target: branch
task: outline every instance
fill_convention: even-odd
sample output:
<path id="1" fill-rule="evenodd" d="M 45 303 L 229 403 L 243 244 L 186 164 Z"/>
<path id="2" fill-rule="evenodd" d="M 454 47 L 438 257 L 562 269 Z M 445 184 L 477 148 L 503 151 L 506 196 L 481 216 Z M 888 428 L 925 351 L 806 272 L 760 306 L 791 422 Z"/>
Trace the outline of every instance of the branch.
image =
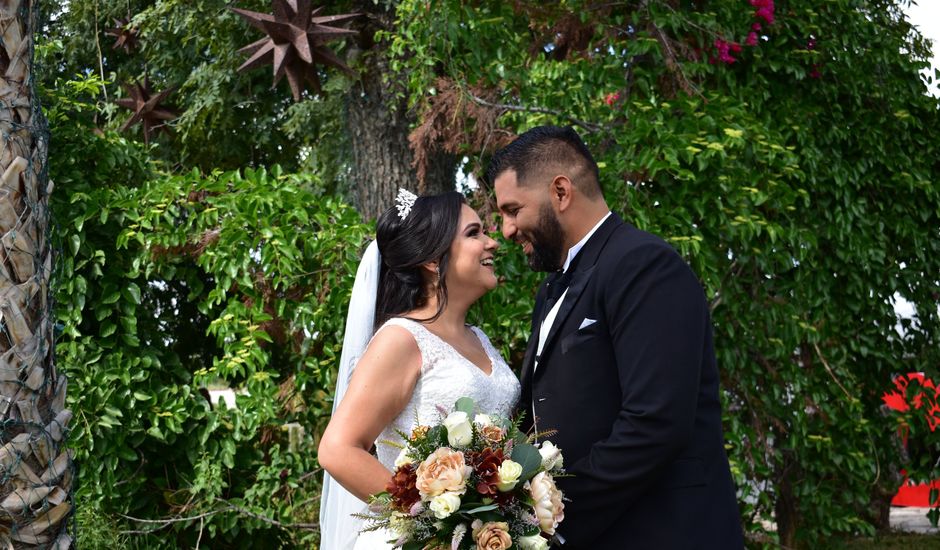
<path id="1" fill-rule="evenodd" d="M 565 119 L 575 125 L 579 126 L 592 133 L 607 129 L 606 126 L 585 121 L 573 117 L 563 112 L 556 110 L 539 107 L 532 107 L 516 105 L 492 103 L 486 100 L 467 92 L 467 95 L 476 103 L 488 107 L 505 111 L 528 112 L 554 115 Z"/>
<path id="2" fill-rule="evenodd" d="M 316 523 L 284 523 L 251 511 L 231 503 L 229 506 L 194 516 L 163 519 L 156 520 L 137 518 L 121 514 L 120 517 L 138 523 L 154 525 L 154 528 L 137 530 L 121 530 L 120 534 L 150 534 L 168 527 L 172 524 L 199 520 L 201 526 L 205 518 L 221 513 L 236 511 L 240 516 L 247 516 L 284 530 L 295 529 L 313 531 L 318 531 L 320 526 Z"/>
<path id="3" fill-rule="evenodd" d="M 231 511 L 235 508 L 229 507 L 208 512 L 196 516 L 180 518 L 175 518 L 156 520 L 137 518 L 121 514 L 118 515 L 125 519 L 139 523 L 157 525 L 156 528 L 144 530 L 132 530 L 120 531 L 121 534 L 148 534 L 165 528 L 175 523 L 201 520 L 216 514 Z"/>
<path id="4" fill-rule="evenodd" d="M 827 361 L 823 355 L 817 343 L 813 343 L 814 348 L 819 358 L 823 364 L 826 370 L 835 382 L 839 387 L 851 400 L 852 396 L 839 381 L 830 367 Z"/>
<path id="5" fill-rule="evenodd" d="M 670 40 L 657 25 L 651 22 L 650 24 L 654 30 L 658 40 L 662 45 L 665 50 L 665 61 L 667 69 L 675 75 L 679 81 L 680 87 L 690 95 L 696 95 L 700 98 L 704 99 L 704 97 L 697 87 L 687 78 L 677 57 L 670 44 Z"/>
<path id="6" fill-rule="evenodd" d="M 230 506 L 241 514 L 254 518 L 282 529 L 295 529 L 315 531 L 319 530 L 319 523 L 283 523 L 250 511 L 235 505 Z"/>

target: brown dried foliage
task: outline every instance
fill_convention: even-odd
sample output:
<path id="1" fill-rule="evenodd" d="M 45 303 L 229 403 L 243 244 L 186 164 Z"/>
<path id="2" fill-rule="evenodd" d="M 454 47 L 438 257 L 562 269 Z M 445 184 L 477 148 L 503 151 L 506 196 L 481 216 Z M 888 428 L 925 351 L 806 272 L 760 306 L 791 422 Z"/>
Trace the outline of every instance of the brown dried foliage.
<path id="1" fill-rule="evenodd" d="M 499 128 L 497 121 L 500 113 L 499 109 L 482 105 L 472 99 L 471 95 L 492 103 L 496 95 L 495 91 L 479 87 L 470 87 L 467 94 L 451 79 L 441 78 L 436 81 L 437 94 L 430 98 L 421 123 L 409 136 L 409 144 L 414 153 L 414 164 L 420 184 L 424 184 L 430 155 L 438 151 L 454 154 L 481 153 L 495 150 L 509 143 L 515 136 L 512 132 Z"/>

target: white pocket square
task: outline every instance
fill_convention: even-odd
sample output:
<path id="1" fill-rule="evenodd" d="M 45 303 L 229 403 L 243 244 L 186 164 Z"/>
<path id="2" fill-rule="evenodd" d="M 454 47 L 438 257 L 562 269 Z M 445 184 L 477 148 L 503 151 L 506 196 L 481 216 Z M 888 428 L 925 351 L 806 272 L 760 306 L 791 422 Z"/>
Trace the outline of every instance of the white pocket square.
<path id="1" fill-rule="evenodd" d="M 597 322 L 595 319 L 585 318 L 581 323 L 579 327 L 579 330 L 581 330 L 592 325 Z"/>

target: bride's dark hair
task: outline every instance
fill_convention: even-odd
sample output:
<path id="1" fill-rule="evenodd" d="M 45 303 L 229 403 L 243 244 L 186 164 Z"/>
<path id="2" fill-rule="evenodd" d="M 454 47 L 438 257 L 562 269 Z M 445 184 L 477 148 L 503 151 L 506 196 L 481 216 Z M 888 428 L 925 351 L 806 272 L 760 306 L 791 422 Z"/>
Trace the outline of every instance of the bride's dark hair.
<path id="1" fill-rule="evenodd" d="M 439 317 L 447 303 L 446 273 L 450 247 L 457 234 L 462 205 L 466 203 L 464 196 L 458 192 L 447 192 L 436 195 L 419 197 L 403 221 L 396 207 L 389 208 L 378 218 L 376 238 L 382 261 L 376 303 L 375 328 L 379 327 L 390 318 L 426 305 L 429 299 L 427 282 L 422 272 L 422 265 L 429 262 L 438 261 L 439 275 L 436 291 L 438 306 L 436 313 L 431 318 L 415 320 L 432 321 Z"/>

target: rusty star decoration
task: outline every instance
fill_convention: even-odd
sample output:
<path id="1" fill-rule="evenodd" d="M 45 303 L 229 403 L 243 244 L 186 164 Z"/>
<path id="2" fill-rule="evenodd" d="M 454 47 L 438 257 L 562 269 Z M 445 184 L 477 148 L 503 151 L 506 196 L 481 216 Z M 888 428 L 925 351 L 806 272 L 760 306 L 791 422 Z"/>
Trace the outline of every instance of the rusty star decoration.
<path id="1" fill-rule="evenodd" d="M 274 79 L 273 88 L 286 74 L 295 102 L 299 102 L 305 81 L 310 83 L 316 92 L 322 91 L 316 64 L 334 67 L 352 75 L 356 74 L 324 44 L 330 41 L 344 36 L 355 35 L 357 31 L 327 25 L 347 21 L 360 15 L 355 13 L 329 16 L 317 16 L 323 7 L 313 8 L 310 0 L 272 0 L 273 15 L 234 8 L 229 8 L 241 16 L 250 24 L 266 33 L 267 37 L 239 49 L 237 53 L 245 53 L 251 55 L 237 70 L 242 71 L 258 67 L 269 63 L 273 64 Z"/>
<path id="2" fill-rule="evenodd" d="M 149 79 L 145 78 L 143 82 L 136 82 L 132 84 L 121 84 L 130 97 L 115 100 L 116 104 L 131 110 L 134 114 L 119 128 L 123 132 L 138 122 L 142 125 L 145 144 L 149 144 L 151 134 L 162 130 L 168 134 L 172 132 L 165 122 L 177 118 L 178 112 L 173 108 L 161 105 L 164 99 L 173 91 L 172 87 L 155 94 L 150 89 Z"/>
<path id="3" fill-rule="evenodd" d="M 129 54 L 138 47 L 139 30 L 131 26 L 129 18 L 119 18 L 114 20 L 115 27 L 106 30 L 105 34 L 116 37 L 115 42 L 111 49 L 123 48 L 125 52 Z"/>

